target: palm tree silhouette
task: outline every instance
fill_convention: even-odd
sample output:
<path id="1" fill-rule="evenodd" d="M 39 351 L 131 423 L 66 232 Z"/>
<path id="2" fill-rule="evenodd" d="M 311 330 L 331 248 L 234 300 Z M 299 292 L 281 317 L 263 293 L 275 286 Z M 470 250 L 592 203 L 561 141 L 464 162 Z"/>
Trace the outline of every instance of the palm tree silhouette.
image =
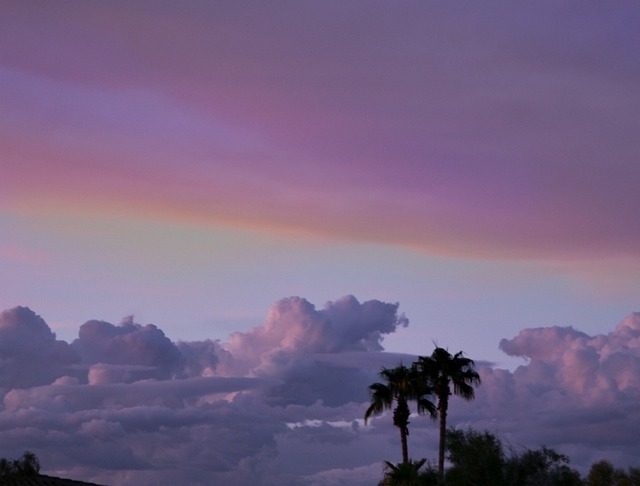
<path id="1" fill-rule="evenodd" d="M 395 465 L 388 461 L 385 461 L 385 471 L 383 479 L 377 486 L 419 486 L 427 484 L 433 484 L 435 479 L 435 472 L 428 464 L 428 469 L 424 471 L 419 471 L 428 460 L 424 459 L 416 461 L 411 460 Z"/>
<path id="2" fill-rule="evenodd" d="M 419 380 L 414 367 L 408 368 L 401 364 L 394 368 L 382 368 L 379 374 L 385 383 L 377 382 L 369 386 L 371 397 L 371 403 L 364 415 L 365 425 L 371 416 L 382 414 L 384 410 L 390 410 L 395 406 L 393 413 L 393 424 L 400 429 L 402 453 L 402 462 L 406 464 L 409 460 L 407 438 L 409 434 L 408 428 L 410 413 L 408 402 L 414 399 L 417 403 L 417 409 L 419 414 L 429 413 L 435 419 L 437 412 L 434 404 L 428 399 L 431 389 L 427 387 L 425 383 Z"/>
<path id="3" fill-rule="evenodd" d="M 420 356 L 413 366 L 416 370 L 420 382 L 425 383 L 432 388 L 437 400 L 437 412 L 439 416 L 439 422 L 438 483 L 442 486 L 444 482 L 444 459 L 447 413 L 451 388 L 453 384 L 453 394 L 459 396 L 468 401 L 475 399 L 474 385 L 480 384 L 480 377 L 474 368 L 475 364 L 472 359 L 464 357 L 461 351 L 452 356 L 447 350 L 437 346 L 431 356 L 425 357 Z"/>

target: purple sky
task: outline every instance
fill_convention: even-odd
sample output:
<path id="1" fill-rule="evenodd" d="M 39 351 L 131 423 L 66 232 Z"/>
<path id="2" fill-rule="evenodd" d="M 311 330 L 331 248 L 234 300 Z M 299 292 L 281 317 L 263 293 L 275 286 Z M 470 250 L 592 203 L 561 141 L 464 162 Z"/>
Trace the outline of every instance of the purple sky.
<path id="1" fill-rule="evenodd" d="M 25 448 L 36 451 L 46 472 L 113 485 L 174 484 L 186 475 L 190 484 L 282 484 L 320 486 L 373 484 L 381 477 L 382 460 L 399 460 L 398 435 L 387 416 L 363 427 L 367 389 L 379 369 L 431 352 L 434 341 L 479 361 L 484 382 L 473 405 L 455 403 L 451 425 L 488 428 L 518 446 L 558 448 L 583 469 L 603 456 L 622 466 L 631 465 L 640 452 L 630 432 L 639 428 L 640 364 L 640 221 L 637 198 L 640 175 L 640 8 L 636 2 L 418 2 L 63 2 L 3 1 L 0 18 L 0 276 L 0 381 L 0 457 L 19 456 Z M 435 459 L 436 427 L 415 417 L 409 444 L 413 456 Z"/>

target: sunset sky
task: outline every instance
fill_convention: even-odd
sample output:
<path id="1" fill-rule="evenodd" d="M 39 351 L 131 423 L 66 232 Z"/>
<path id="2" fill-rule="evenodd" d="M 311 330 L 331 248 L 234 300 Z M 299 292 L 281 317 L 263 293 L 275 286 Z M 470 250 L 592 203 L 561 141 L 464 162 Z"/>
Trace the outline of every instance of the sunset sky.
<path id="1" fill-rule="evenodd" d="M 361 422 L 376 370 L 431 352 L 435 343 L 474 357 L 481 367 L 484 381 L 475 404 L 456 404 L 453 425 L 487 428 L 525 447 L 550 446 L 570 455 L 580 469 L 603 456 L 626 468 L 640 452 L 628 433 L 640 427 L 640 287 L 640 5 L 636 2 L 510 2 L 276 1 L 263 2 L 169 1 L 56 2 L 0 1 L 0 312 L 0 394 L 0 457 L 19 456 L 25 448 L 37 453 L 46 472 L 113 485 L 173 484 L 189 472 L 189 484 L 282 484 L 318 486 L 376 484 L 385 460 L 399 460 L 398 433 L 384 417 L 365 428 Z M 409 449 L 418 457 L 435 458 L 435 425 L 416 418 Z"/>

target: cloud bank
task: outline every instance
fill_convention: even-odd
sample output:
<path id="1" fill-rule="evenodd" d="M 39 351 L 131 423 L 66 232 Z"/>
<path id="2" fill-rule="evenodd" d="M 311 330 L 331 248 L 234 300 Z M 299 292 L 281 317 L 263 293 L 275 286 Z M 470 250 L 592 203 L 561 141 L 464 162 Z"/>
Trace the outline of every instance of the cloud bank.
<path id="1" fill-rule="evenodd" d="M 137 324 L 131 316 L 116 325 L 94 319 L 80 326 L 77 339 L 70 344 L 57 340 L 44 320 L 28 308 L 18 307 L 0 313 L 0 360 L 2 367 L 0 426 L 4 456 L 18 456 L 26 448 L 38 454 L 46 472 L 118 486 L 137 484 L 223 484 L 370 485 L 381 477 L 382 460 L 397 460 L 399 453 L 398 437 L 388 416 L 377 418 L 365 428 L 361 420 L 368 401 L 367 386 L 376 380 L 379 367 L 411 362 L 415 358 L 383 352 L 382 337 L 409 323 L 395 305 L 373 300 L 362 303 L 348 295 L 319 309 L 300 296 L 274 302 L 263 323 L 246 332 L 230 334 L 228 341 L 171 342 L 157 326 Z M 451 425 L 491 429 L 515 447 L 549 445 L 571 456 L 576 466 L 583 468 L 603 457 L 623 466 L 632 465 L 640 452 L 634 432 L 640 425 L 640 313 L 633 313 L 606 335 L 590 336 L 571 327 L 526 329 L 513 338 L 500 341 L 504 353 L 527 360 L 513 372 L 478 362 L 483 382 L 473 403 L 452 400 Z M 410 451 L 414 457 L 436 457 L 436 426 L 427 419 L 414 417 L 411 424 Z"/>
<path id="2" fill-rule="evenodd" d="M 130 316 L 117 325 L 94 319 L 79 326 L 78 338 L 70 344 L 57 340 L 43 319 L 27 307 L 15 307 L 0 314 L 3 407 L 0 416 L 0 434 L 11 446 L 7 457 L 26 447 L 36 452 L 49 472 L 112 484 L 209 484 L 213 481 L 228 484 L 303 484 L 301 479 L 273 467 L 279 435 L 300 435 L 286 425 L 307 421 L 307 411 L 316 408 L 315 419 L 338 419 L 343 407 L 354 407 L 349 420 L 356 421 L 361 411 L 351 403 L 366 400 L 366 386 L 374 377 L 374 372 L 349 365 L 350 356 L 382 354 L 381 337 L 409 323 L 398 311 L 398 305 L 374 301 L 360 302 L 350 295 L 319 308 L 297 296 L 276 302 L 262 324 L 245 333 L 233 333 L 226 344 L 217 341 L 171 342 L 157 326 L 136 324 Z M 346 363 L 331 364 L 331 356 L 345 355 Z"/>

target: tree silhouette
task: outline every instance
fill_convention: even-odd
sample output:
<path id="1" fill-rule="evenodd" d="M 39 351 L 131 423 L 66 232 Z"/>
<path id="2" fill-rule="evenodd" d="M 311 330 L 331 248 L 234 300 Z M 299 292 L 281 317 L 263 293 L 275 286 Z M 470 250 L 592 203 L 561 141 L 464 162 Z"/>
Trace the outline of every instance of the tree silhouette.
<path id="1" fill-rule="evenodd" d="M 612 463 L 607 460 L 601 460 L 592 464 L 586 479 L 586 486 L 633 486 L 640 485 L 640 469 L 636 468 L 629 468 L 627 473 L 624 469 L 614 467 Z"/>
<path id="2" fill-rule="evenodd" d="M 421 470 L 426 462 L 426 458 L 416 461 L 411 460 L 395 465 L 385 460 L 385 472 L 383 480 L 377 486 L 431 486 L 436 484 L 437 480 L 437 473 L 428 463 L 424 470 Z"/>
<path id="3" fill-rule="evenodd" d="M 418 379 L 425 386 L 431 387 L 438 401 L 437 410 L 440 420 L 438 466 L 438 480 L 440 485 L 444 485 L 444 467 L 446 432 L 446 426 L 449 397 L 452 393 L 451 388 L 453 386 L 453 394 L 457 395 L 468 401 L 475 398 L 474 386 L 481 383 L 480 377 L 474 368 L 475 364 L 472 359 L 464 357 L 462 351 L 452 355 L 444 348 L 436 347 L 431 355 L 427 357 L 420 356 L 413 366 L 417 371 Z"/>
<path id="4" fill-rule="evenodd" d="M 4 458 L 0 459 L 0 479 L 7 480 L 9 479 L 24 478 L 38 475 L 40 468 L 39 460 L 35 454 L 29 451 L 25 451 L 21 458 L 13 460 Z"/>
<path id="5" fill-rule="evenodd" d="M 446 433 L 446 444 L 447 458 L 451 465 L 446 474 L 447 485 L 466 486 L 478 485 L 487 486 L 503 486 L 503 471 L 505 464 L 505 456 L 502 443 L 496 436 L 487 431 L 480 432 L 472 429 L 464 430 L 449 428 Z"/>
<path id="6" fill-rule="evenodd" d="M 395 368 L 383 368 L 379 374 L 385 383 L 377 382 L 369 386 L 372 402 L 364 414 L 365 425 L 371 416 L 383 414 L 384 410 L 393 409 L 393 424 L 399 428 L 401 438 L 402 462 L 406 464 L 409 460 L 407 438 L 409 431 L 408 427 L 410 414 L 409 401 L 413 400 L 417 401 L 417 409 L 419 414 L 428 413 L 433 417 L 437 416 L 434 404 L 427 398 L 431 391 L 426 384 L 421 386 L 414 368 L 408 368 L 401 364 Z"/>
<path id="7" fill-rule="evenodd" d="M 582 486 L 583 482 L 578 472 L 569 467 L 569 458 L 564 455 L 544 446 L 540 449 L 534 450 L 527 449 L 523 454 L 511 456 L 505 465 L 505 486 Z"/>
<path id="8" fill-rule="evenodd" d="M 447 433 L 446 451 L 451 466 L 446 472 L 446 486 L 585 486 L 579 473 L 570 467 L 568 457 L 544 446 L 536 450 L 526 449 L 519 453 L 510 448 L 507 455 L 501 440 L 489 431 L 463 430 L 448 428 Z M 608 486 L 623 486 L 617 483 L 602 483 Z"/>

